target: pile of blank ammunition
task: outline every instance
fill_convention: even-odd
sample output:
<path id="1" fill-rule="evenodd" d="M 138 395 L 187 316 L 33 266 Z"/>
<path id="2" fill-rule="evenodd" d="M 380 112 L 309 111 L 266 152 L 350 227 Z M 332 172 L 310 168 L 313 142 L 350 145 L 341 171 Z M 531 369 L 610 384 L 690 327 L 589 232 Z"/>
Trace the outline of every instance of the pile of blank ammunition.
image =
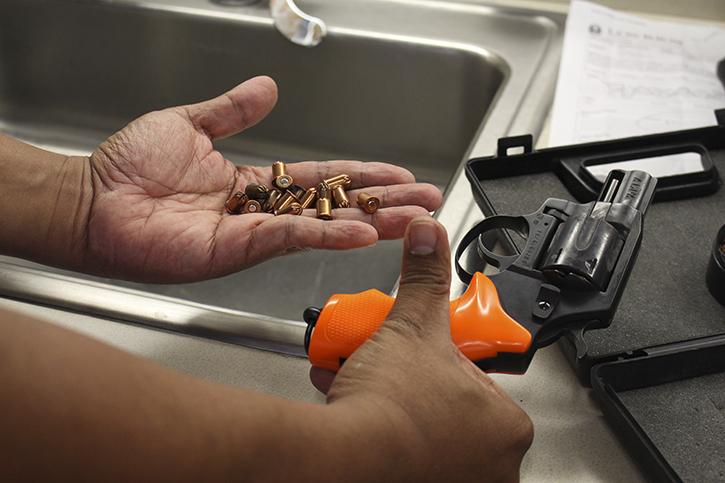
<path id="1" fill-rule="evenodd" d="M 286 173 L 285 163 L 278 161 L 272 165 L 273 172 L 272 189 L 264 185 L 252 184 L 246 186 L 245 190 L 237 192 L 227 200 L 225 207 L 228 213 L 232 214 L 253 213 L 260 213 L 264 212 L 279 215 L 289 214 L 296 215 L 302 214 L 303 210 L 315 206 L 318 218 L 331 221 L 333 208 L 347 208 L 351 205 L 345 189 L 351 182 L 351 177 L 345 173 L 320 181 L 317 186 L 306 189 L 294 183 L 293 177 Z M 367 213 L 372 214 L 376 212 L 380 206 L 380 200 L 362 191 L 357 198 L 357 205 Z"/>

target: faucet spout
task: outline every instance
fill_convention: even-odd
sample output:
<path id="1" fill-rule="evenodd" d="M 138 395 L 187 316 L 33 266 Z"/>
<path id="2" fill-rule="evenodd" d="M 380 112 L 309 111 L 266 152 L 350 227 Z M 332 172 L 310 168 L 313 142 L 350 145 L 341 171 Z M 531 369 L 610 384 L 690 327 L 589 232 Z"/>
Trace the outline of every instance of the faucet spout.
<path id="1" fill-rule="evenodd" d="M 319 18 L 309 15 L 304 12 L 295 4 L 294 0 L 269 0 L 270 8 L 270 12 L 273 18 L 276 28 L 288 39 L 294 43 L 308 47 L 312 47 L 318 45 L 327 33 L 327 29 L 325 23 Z"/>

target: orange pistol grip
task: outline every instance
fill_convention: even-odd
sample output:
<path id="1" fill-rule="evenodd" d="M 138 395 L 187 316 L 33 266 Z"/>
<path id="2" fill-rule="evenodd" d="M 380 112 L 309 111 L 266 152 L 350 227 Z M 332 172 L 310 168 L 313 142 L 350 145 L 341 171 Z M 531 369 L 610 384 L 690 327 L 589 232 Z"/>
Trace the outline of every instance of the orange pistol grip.
<path id="1" fill-rule="evenodd" d="M 488 277 L 480 273 L 476 273 L 466 292 L 450 304 L 451 336 L 453 341 L 466 357 L 474 361 L 496 357 L 499 352 L 525 353 L 531 346 L 532 336 L 528 331 L 506 313 L 501 305 L 496 287 Z M 394 303 L 394 298 L 374 289 L 356 294 L 333 295 L 323 308 L 316 323 L 309 347 L 309 357 L 313 366 L 338 371 L 343 362 L 382 325 Z"/>
<path id="2" fill-rule="evenodd" d="M 317 321 L 311 340 L 309 350 L 309 358 L 313 366 L 336 371 L 340 368 L 341 363 L 346 359 L 363 343 L 376 332 L 386 318 L 392 307 L 395 299 L 375 289 L 371 289 L 357 294 L 347 294 L 333 295 L 324 306 Z"/>
<path id="3" fill-rule="evenodd" d="M 474 276 L 466 292 L 459 298 L 451 302 L 451 336 L 454 343 L 469 360 L 476 361 L 493 358 L 502 352 L 511 353 L 525 353 L 530 349 L 532 341 L 532 334 L 504 311 L 496 287 L 491 279 L 478 271 Z"/>

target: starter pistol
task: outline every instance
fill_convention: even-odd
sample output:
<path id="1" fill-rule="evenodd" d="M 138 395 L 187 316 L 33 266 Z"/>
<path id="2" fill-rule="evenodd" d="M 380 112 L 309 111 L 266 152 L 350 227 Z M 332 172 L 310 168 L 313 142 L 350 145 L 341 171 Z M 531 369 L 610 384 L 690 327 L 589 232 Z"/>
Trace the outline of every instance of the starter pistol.
<path id="1" fill-rule="evenodd" d="M 642 238 L 643 217 L 652 199 L 657 179 L 644 172 L 613 170 L 605 182 L 597 200 L 584 204 L 550 197 L 536 212 L 522 216 L 498 215 L 484 219 L 465 236 L 455 253 L 458 275 L 469 284 L 464 294 L 450 303 L 450 323 L 452 340 L 464 355 L 484 371 L 520 374 L 526 371 L 536 350 L 557 340 L 567 328 L 602 328 L 610 325 L 636 258 Z M 394 298 L 374 289 L 355 294 L 334 294 L 321 309 L 308 308 L 303 316 L 308 325 L 305 337 L 305 348 L 313 366 L 337 372 L 348 357 L 380 327 L 393 305 Z M 519 254 L 505 256 L 495 253 L 487 246 L 490 232 L 501 234 L 501 230 L 512 230 L 525 239 L 525 244 Z M 480 257 L 499 271 L 494 274 L 468 274 L 457 261 L 473 242 Z"/>

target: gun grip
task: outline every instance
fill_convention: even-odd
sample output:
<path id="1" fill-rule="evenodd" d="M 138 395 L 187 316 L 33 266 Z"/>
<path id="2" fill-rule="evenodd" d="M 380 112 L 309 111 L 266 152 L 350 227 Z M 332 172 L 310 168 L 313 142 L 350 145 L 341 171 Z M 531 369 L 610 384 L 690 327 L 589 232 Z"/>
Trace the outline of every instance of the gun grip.
<path id="1" fill-rule="evenodd" d="M 476 273 L 466 292 L 450 304 L 451 326 L 451 336 L 453 341 L 466 357 L 475 362 L 496 357 L 499 352 L 524 353 L 530 349 L 532 337 L 529 332 L 506 313 L 501 305 L 496 287 L 490 278 L 480 273 Z M 394 298 L 374 289 L 355 294 L 343 294 L 333 295 L 322 309 L 311 337 L 309 356 L 312 365 L 337 372 L 344 361 L 363 343 L 376 332 L 388 315 L 394 303 Z"/>
<path id="2" fill-rule="evenodd" d="M 527 352 L 531 346 L 532 340 L 532 334 L 508 314 L 501 305 L 497 288 L 489 277 L 477 271 L 474 276 L 466 292 L 459 298 L 451 302 L 451 336 L 454 343 L 467 358 L 475 362 L 494 358 L 500 353 L 513 353 L 522 354 Z"/>
<path id="3" fill-rule="evenodd" d="M 395 299 L 375 289 L 371 289 L 357 294 L 343 294 L 333 295 L 322 309 L 311 337 L 309 349 L 309 358 L 313 366 L 335 371 L 339 370 L 342 363 L 363 343 L 376 332 L 386 318 L 394 303 Z"/>

